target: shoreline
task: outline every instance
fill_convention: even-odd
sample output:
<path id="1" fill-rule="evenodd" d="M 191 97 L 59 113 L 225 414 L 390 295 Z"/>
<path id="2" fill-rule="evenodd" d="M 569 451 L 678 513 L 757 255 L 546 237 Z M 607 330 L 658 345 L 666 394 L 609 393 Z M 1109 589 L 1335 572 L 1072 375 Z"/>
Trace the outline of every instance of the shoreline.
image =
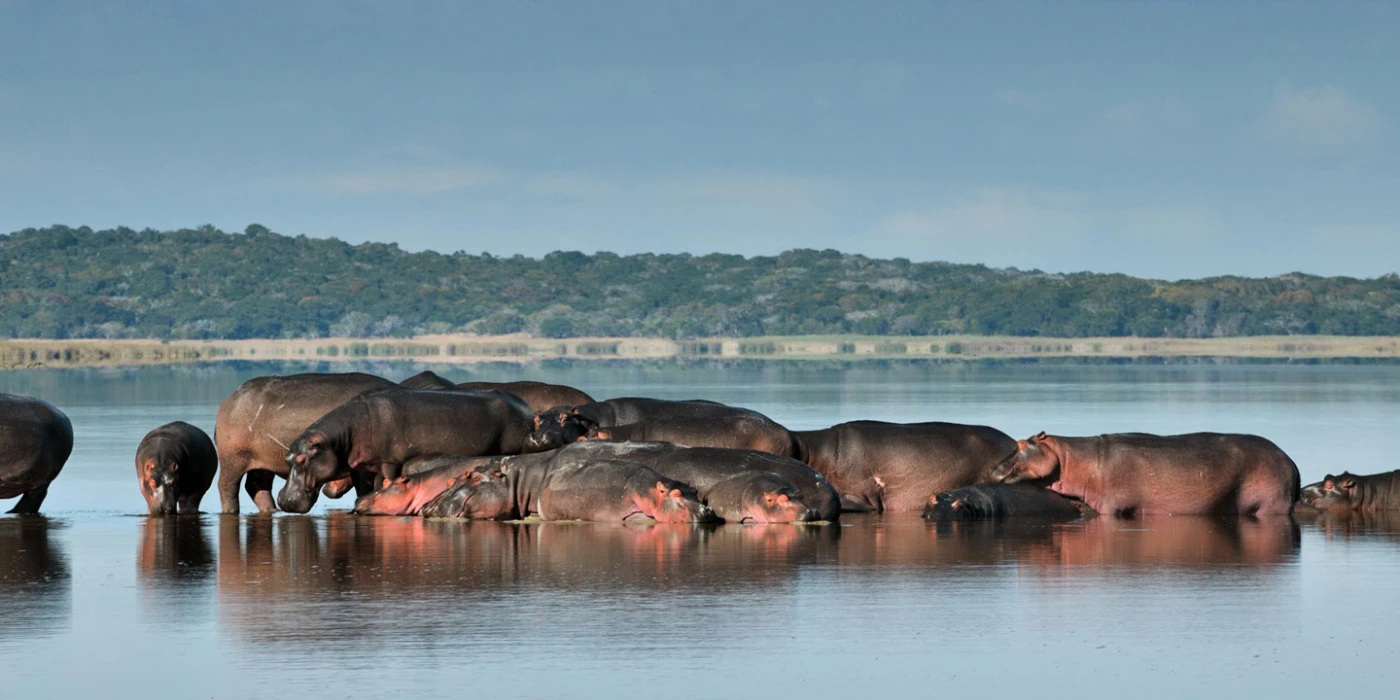
<path id="1" fill-rule="evenodd" d="M 661 338 L 537 338 L 522 336 L 430 335 L 399 339 L 330 338 L 187 341 L 75 339 L 71 340 L 24 339 L 0 340 L 0 369 L 111 367 L 233 361 L 321 361 L 408 360 L 429 364 L 469 365 L 484 362 L 524 363 L 560 359 L 587 360 L 728 359 L 799 360 L 925 359 L 958 360 L 1050 358 L 1150 358 L 1219 357 L 1288 360 L 1346 359 L 1400 359 L 1400 336 L 1260 336 L 1200 339 L 1176 338 L 1057 338 L 974 336 L 894 337 L 848 336 L 816 336 L 700 339 L 680 341 Z"/>

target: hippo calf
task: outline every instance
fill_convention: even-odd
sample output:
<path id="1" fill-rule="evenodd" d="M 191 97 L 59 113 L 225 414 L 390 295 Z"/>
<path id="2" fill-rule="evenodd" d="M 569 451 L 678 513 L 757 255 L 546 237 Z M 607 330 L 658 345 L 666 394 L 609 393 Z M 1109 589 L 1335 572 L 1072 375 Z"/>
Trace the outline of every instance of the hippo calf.
<path id="1" fill-rule="evenodd" d="M 818 515 L 804 503 L 800 492 L 791 482 L 777 475 L 768 473 L 747 473 L 732 476 L 711 485 L 706 491 L 698 493 L 704 503 L 712 509 L 719 518 L 730 523 L 781 523 L 808 522 L 819 519 Z"/>
<path id="2" fill-rule="evenodd" d="M 377 490 L 356 500 L 353 512 L 362 515 L 418 515 L 423 507 L 443 492 L 465 480 L 480 484 L 483 480 L 492 476 L 490 472 L 475 471 L 490 464 L 494 457 L 464 457 L 456 455 L 433 455 L 413 459 L 403 464 L 404 475 L 394 479 L 382 478 Z"/>
<path id="3" fill-rule="evenodd" d="M 1321 483 L 1308 486 L 1299 500 L 1319 509 L 1329 511 L 1350 511 L 1373 512 L 1400 510 L 1400 470 L 1371 475 L 1356 475 L 1345 471 L 1340 475 L 1327 475 Z"/>
<path id="4" fill-rule="evenodd" d="M 1068 499 L 1047 489 L 1027 484 L 988 483 L 963 487 L 940 493 L 931 498 L 922 515 L 924 519 L 942 521 L 965 520 L 1001 520 L 1009 518 L 1035 518 L 1061 520 L 1072 520 L 1081 516 L 1081 510 Z"/>
<path id="5" fill-rule="evenodd" d="M 149 515 L 197 512 L 201 499 L 211 486 L 218 468 L 217 450 L 212 440 L 202 429 L 181 421 L 176 421 L 154 429 L 143 438 L 136 451 L 135 462 L 139 488 L 147 504 Z"/>

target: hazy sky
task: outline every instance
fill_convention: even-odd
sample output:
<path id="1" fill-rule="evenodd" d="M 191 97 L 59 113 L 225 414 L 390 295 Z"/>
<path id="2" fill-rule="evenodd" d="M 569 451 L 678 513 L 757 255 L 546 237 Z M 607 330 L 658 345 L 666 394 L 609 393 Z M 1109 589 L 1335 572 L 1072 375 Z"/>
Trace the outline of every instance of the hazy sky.
<path id="1" fill-rule="evenodd" d="M 1400 267 L 1400 3 L 1172 2 L 951 3 L 947 2 L 545 2 L 213 2 L 0 0 L 0 230 L 52 224 L 171 228 L 209 223 L 236 231 L 255 221 L 283 233 L 397 242 L 405 248 L 540 255 L 553 250 L 769 254 L 796 247 L 1062 271 L 1096 270 L 1174 278 L 1226 273 L 1268 275 L 1291 271 L 1372 276 Z"/>

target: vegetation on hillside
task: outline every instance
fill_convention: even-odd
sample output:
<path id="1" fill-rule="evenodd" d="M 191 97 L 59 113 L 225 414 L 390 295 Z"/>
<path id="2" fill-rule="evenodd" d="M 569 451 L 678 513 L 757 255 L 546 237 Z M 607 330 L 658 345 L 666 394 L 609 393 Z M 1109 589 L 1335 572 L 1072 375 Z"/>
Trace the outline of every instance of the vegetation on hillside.
<path id="1" fill-rule="evenodd" d="M 1292 274 L 1263 279 L 1224 277 L 1171 282 L 1095 273 L 1057 274 L 935 262 L 875 259 L 833 251 L 792 250 L 773 257 L 551 253 L 541 258 L 403 251 L 395 245 L 282 236 L 254 224 L 238 235 L 207 227 L 176 231 L 50 227 L 0 235 L 0 337 L 260 338 L 346 336 L 390 337 L 453 332 L 492 334 L 523 332 L 549 337 L 604 336 L 700 337 L 819 334 L 912 335 L 968 334 L 1070 337 L 1100 336 L 1195 337 L 1304 334 L 1400 335 L 1400 276 L 1360 279 Z"/>

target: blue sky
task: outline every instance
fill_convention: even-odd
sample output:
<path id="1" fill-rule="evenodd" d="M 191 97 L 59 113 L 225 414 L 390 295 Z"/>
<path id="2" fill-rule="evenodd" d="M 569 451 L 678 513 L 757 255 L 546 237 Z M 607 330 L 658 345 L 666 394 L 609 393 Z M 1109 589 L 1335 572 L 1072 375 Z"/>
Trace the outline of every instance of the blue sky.
<path id="1" fill-rule="evenodd" d="M 209 223 L 236 231 L 255 221 L 283 233 L 397 242 L 405 248 L 539 255 L 554 250 L 768 254 L 796 247 L 1062 271 L 1114 271 L 1168 278 L 1234 273 L 1261 276 L 1293 271 L 1370 276 L 1400 269 L 1400 3 L 1178 2 L 615 2 L 256 2 L 0 0 L 0 230 L 52 224 L 171 228 Z"/>

